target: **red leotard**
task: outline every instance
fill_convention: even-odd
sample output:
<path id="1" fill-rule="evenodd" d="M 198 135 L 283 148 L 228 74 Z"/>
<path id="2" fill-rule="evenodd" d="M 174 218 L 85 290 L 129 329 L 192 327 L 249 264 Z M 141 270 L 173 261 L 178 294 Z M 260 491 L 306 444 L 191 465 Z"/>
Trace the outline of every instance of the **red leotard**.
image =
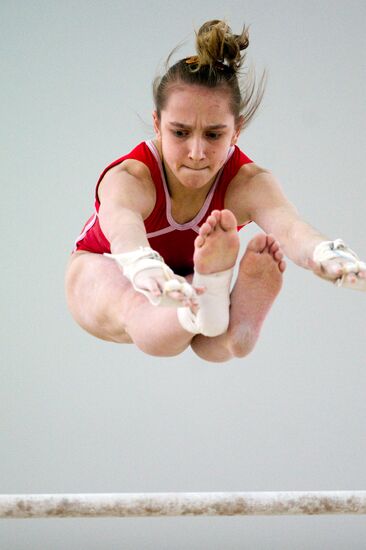
<path id="1" fill-rule="evenodd" d="M 253 162 L 236 146 L 231 147 L 225 164 L 219 172 L 211 188 L 201 209 L 195 218 L 183 224 L 176 223 L 171 214 L 171 202 L 159 153 L 152 141 L 146 141 L 141 143 L 128 154 L 116 160 L 104 170 L 98 181 L 95 193 L 95 213 L 88 219 L 75 243 L 74 251 L 83 250 L 101 254 L 106 252 L 111 253 L 110 244 L 101 229 L 98 216 L 100 205 L 98 194 L 98 188 L 101 181 L 108 170 L 127 159 L 134 159 L 142 162 L 149 168 L 153 182 L 156 188 L 156 203 L 154 209 L 144 222 L 149 243 L 152 249 L 156 250 L 174 272 L 183 276 L 193 272 L 193 261 L 194 241 L 202 224 L 213 209 L 223 210 L 224 206 L 225 193 L 229 184 L 242 165 Z M 239 225 L 238 230 L 244 227 Z"/>

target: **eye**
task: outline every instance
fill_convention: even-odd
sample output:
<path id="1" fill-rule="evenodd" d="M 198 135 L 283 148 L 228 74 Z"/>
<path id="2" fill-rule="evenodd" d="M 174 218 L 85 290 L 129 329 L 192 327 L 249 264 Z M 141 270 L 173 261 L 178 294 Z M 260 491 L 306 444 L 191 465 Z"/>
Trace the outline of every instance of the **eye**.
<path id="1" fill-rule="evenodd" d="M 188 132 L 183 130 L 172 130 L 172 133 L 175 137 L 179 138 L 183 138 L 187 136 L 188 134 Z"/>
<path id="2" fill-rule="evenodd" d="M 206 134 L 209 139 L 216 140 L 220 138 L 221 136 L 221 134 L 216 132 L 209 132 Z"/>

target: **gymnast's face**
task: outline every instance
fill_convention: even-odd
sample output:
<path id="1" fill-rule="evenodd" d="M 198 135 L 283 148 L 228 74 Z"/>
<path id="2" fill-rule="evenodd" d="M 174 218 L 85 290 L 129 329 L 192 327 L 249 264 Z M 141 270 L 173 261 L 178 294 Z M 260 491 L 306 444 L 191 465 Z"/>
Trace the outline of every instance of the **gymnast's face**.
<path id="1" fill-rule="evenodd" d="M 218 172 L 225 163 L 230 146 L 236 143 L 240 130 L 241 124 L 236 124 L 234 116 L 230 109 L 229 92 L 223 89 L 211 89 L 197 85 L 176 84 L 170 89 L 167 103 L 159 120 L 155 111 L 153 115 L 155 132 L 162 155 L 169 185 L 171 190 L 178 185 L 191 189 L 201 189 L 212 184 Z"/>

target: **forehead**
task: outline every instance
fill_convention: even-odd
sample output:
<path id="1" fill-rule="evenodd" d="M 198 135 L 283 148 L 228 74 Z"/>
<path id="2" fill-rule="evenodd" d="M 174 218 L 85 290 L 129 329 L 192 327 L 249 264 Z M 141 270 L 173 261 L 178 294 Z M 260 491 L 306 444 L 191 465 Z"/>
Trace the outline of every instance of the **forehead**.
<path id="1" fill-rule="evenodd" d="M 165 111 L 168 116 L 182 117 L 186 119 L 195 117 L 199 115 L 204 118 L 213 118 L 217 119 L 222 118 L 233 117 L 230 107 L 230 96 L 229 91 L 222 88 L 211 89 L 200 85 L 196 85 L 174 84 L 168 90 L 167 102 L 161 114 Z"/>

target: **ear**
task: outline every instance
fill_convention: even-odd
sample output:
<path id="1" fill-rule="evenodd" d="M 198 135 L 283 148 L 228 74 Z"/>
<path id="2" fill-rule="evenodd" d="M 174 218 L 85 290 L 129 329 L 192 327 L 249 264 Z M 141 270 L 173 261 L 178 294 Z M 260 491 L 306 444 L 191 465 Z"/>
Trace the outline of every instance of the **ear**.
<path id="1" fill-rule="evenodd" d="M 236 125 L 236 128 L 231 141 L 231 145 L 235 145 L 240 135 L 244 122 L 244 117 L 242 116 L 240 116 Z"/>
<path id="2" fill-rule="evenodd" d="M 160 121 L 156 110 L 154 110 L 152 114 L 153 119 L 154 131 L 156 135 L 157 139 L 159 139 L 161 138 L 160 125 Z"/>

